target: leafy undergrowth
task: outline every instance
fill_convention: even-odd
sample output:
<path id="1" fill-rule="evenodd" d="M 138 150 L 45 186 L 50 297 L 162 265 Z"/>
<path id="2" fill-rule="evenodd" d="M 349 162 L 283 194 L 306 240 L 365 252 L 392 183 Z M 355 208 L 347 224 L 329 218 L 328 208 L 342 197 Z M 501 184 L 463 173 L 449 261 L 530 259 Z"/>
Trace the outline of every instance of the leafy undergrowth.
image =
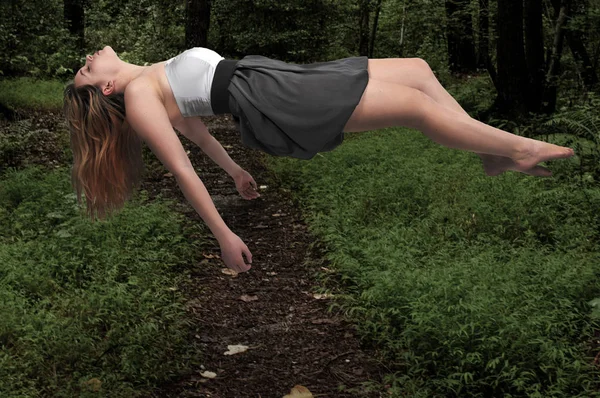
<path id="1" fill-rule="evenodd" d="M 540 179 L 512 173 L 493 178 L 485 176 L 475 155 L 443 148 L 412 131 L 390 129 L 351 137 L 339 148 L 307 162 L 285 159 L 273 160 L 272 165 L 285 185 L 297 192 L 313 232 L 324 241 L 337 273 L 335 279 L 343 293 L 338 305 L 358 321 L 361 332 L 385 352 L 397 372 L 388 376 L 394 396 L 429 397 L 481 397 L 502 396 L 559 397 L 592 396 L 596 389 L 593 338 L 598 325 L 589 302 L 600 295 L 599 228 L 600 189 L 571 176 L 577 168 L 576 159 L 551 163 L 555 178 Z"/>
<path id="2" fill-rule="evenodd" d="M 44 396 L 66 397 L 87 396 L 133 397 L 146 395 L 157 385 L 186 371 L 199 352 L 187 339 L 189 331 L 181 296 L 177 289 L 178 274 L 191 256 L 190 244 L 186 243 L 179 216 L 164 204 L 146 204 L 142 199 L 107 221 L 92 223 L 79 213 L 66 170 L 48 172 L 34 167 L 8 173 L 2 177 L 0 188 L 0 351 L 0 393 L 1 397 Z"/>
<path id="3" fill-rule="evenodd" d="M 62 109 L 63 93 L 65 85 L 63 82 L 56 80 L 41 80 L 30 78 L 18 78 L 16 79 L 4 79 L 0 80 L 0 105 L 10 110 L 19 110 L 26 109 L 30 111 L 34 110 L 55 111 Z"/>

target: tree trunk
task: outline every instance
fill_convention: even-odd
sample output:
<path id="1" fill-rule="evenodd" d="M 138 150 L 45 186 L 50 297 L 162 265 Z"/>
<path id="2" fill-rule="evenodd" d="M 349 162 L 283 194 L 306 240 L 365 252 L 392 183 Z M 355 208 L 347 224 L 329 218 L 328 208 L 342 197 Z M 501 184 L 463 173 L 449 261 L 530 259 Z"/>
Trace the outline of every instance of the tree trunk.
<path id="1" fill-rule="evenodd" d="M 478 41 L 478 48 L 477 61 L 478 67 L 483 68 L 487 68 L 490 59 L 489 54 L 489 0 L 479 0 L 479 9 L 478 20 L 479 24 Z"/>
<path id="2" fill-rule="evenodd" d="M 373 58 L 375 43 L 379 17 L 381 10 L 381 6 L 382 0 L 378 0 L 377 3 L 375 11 L 375 15 L 373 25 L 370 42 L 369 51 L 369 58 Z"/>
<path id="3" fill-rule="evenodd" d="M 469 11 L 469 6 L 470 0 L 445 0 L 447 27 L 448 57 L 450 70 L 455 73 L 460 72 L 473 72 L 476 68 L 476 60 L 471 15 Z"/>
<path id="4" fill-rule="evenodd" d="M 566 33 L 566 38 L 574 58 L 581 68 L 580 73 L 584 84 L 587 90 L 591 90 L 598 82 L 598 78 L 595 69 L 584 44 L 581 31 L 573 30 L 568 30 Z"/>
<path id="5" fill-rule="evenodd" d="M 525 37 L 525 50 L 528 72 L 529 70 L 529 86 L 526 95 L 527 107 L 530 112 L 538 112 L 541 110 L 545 79 L 544 62 L 544 42 L 542 18 L 542 0 L 525 0 L 524 5 Z"/>
<path id="6" fill-rule="evenodd" d="M 496 84 L 496 71 L 494 66 L 491 61 L 489 45 L 490 41 L 489 34 L 489 0 L 479 0 L 479 32 L 478 55 L 478 67 L 487 69 L 488 72 L 495 86 Z"/>
<path id="7" fill-rule="evenodd" d="M 399 46 L 398 55 L 401 59 L 404 55 L 404 38 L 405 30 L 406 8 L 406 0 L 403 1 L 403 6 L 401 22 L 400 27 L 400 33 Z"/>
<path id="8" fill-rule="evenodd" d="M 498 0 L 497 29 L 498 33 L 497 50 L 497 96 L 494 106 L 500 113 L 517 116 L 525 114 L 527 110 L 523 95 L 528 89 L 528 81 L 527 66 L 524 49 L 523 24 L 523 5 L 521 1 L 507 0 Z"/>
<path id="9" fill-rule="evenodd" d="M 560 7 L 557 11 L 558 15 L 556 19 L 554 36 L 551 56 L 546 77 L 546 89 L 543 101 L 544 104 L 543 111 L 547 113 L 551 113 L 555 111 L 557 98 L 558 74 L 560 70 L 560 60 L 562 55 L 565 32 L 564 28 L 567 20 L 567 8 L 564 4 L 556 4 Z M 555 2 L 560 3 L 560 1 Z"/>
<path id="10" fill-rule="evenodd" d="M 186 15 L 185 38 L 186 48 L 199 47 L 208 47 L 208 35 L 210 19 L 211 4 L 211 0 L 186 0 Z"/>
<path id="11" fill-rule="evenodd" d="M 80 55 L 85 55 L 85 25 L 83 0 L 64 0 L 63 5 L 64 8 L 63 13 L 66 27 L 71 34 L 77 36 L 77 50 Z"/>
<path id="12" fill-rule="evenodd" d="M 370 0 L 361 0 L 359 4 L 359 54 L 362 56 L 369 56 L 369 26 L 370 12 L 369 8 L 370 4 Z"/>

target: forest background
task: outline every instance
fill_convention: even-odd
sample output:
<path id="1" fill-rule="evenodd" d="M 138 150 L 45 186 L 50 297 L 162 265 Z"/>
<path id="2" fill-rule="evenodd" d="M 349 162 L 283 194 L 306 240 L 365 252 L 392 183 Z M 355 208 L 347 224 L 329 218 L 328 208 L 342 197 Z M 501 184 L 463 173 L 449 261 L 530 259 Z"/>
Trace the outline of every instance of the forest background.
<path id="1" fill-rule="evenodd" d="M 232 59 L 255 53 L 291 62 L 316 62 L 357 55 L 379 58 L 416 57 L 425 58 L 440 80 L 472 116 L 511 132 L 575 147 L 577 158 L 553 166 L 554 180 L 519 179 L 513 175 L 482 183 L 468 158 L 442 152 L 409 132 L 385 131 L 370 138 L 351 137 L 341 149 L 307 164 L 284 160 L 270 161 L 272 168 L 298 194 L 313 232 L 326 244 L 328 258 L 340 273 L 341 309 L 358 324 L 363 336 L 383 351 L 390 365 L 390 392 L 399 396 L 591 396 L 597 391 L 598 305 L 600 294 L 598 260 L 600 233 L 600 126 L 598 69 L 600 57 L 600 0 L 212 0 L 115 0 L 7 0 L 0 2 L 0 112 L 4 119 L 15 123 L 30 110 L 60 109 L 60 91 L 89 53 L 109 44 L 126 61 L 143 64 L 165 60 L 192 46 L 207 46 Z M 178 264 L 189 250 L 173 219 L 164 217 L 164 208 L 133 209 L 113 225 L 91 226 L 64 208 L 73 201 L 65 175 L 24 168 L 15 160 L 41 133 L 20 125 L 19 135 L 0 135 L 2 182 L 0 197 L 2 223 L 0 263 L 11 265 L 1 271 L 4 321 L 0 321 L 0 344 L 8 350 L 0 359 L 0 388 L 32 395 L 63 390 L 65 378 L 21 379 L 16 375 L 57 374 L 43 363 L 48 336 L 66 336 L 56 347 L 58 374 L 78 374 L 74 387 L 87 377 L 83 368 L 121 366 L 112 380 L 116 397 L 177 375 L 186 362 L 172 357 L 183 345 L 185 321 L 167 296 L 160 296 L 145 309 L 128 307 L 136 293 L 99 284 L 107 275 L 95 274 L 94 261 L 110 252 L 117 242 L 128 242 L 128 262 L 138 257 L 154 258 L 138 270 L 117 268 L 108 271 L 140 289 L 166 283 L 153 261 Z M 119 366 L 111 362 L 111 347 L 90 353 L 91 345 L 108 331 L 120 347 L 135 347 L 152 337 L 155 350 L 150 356 L 131 348 Z M 52 309 L 63 315 L 102 313 L 104 318 L 85 317 L 80 328 L 68 329 Z M 76 293 L 94 290 L 84 300 L 66 299 L 59 305 L 49 300 L 67 287 L 76 286 Z M 159 339 L 142 320 L 148 313 L 167 326 Z M 42 231 L 51 231 L 54 240 L 34 246 Z M 87 238 L 96 245 L 90 254 L 77 248 Z M 48 258 L 52 258 L 47 274 L 33 275 Z M 77 335 L 77 361 L 66 349 Z M 22 352 L 21 335 L 38 348 Z M 346 182 L 364 187 L 364 194 L 347 190 Z M 130 335 L 120 325 L 143 325 Z M 388 170 L 396 170 L 407 179 L 399 182 Z M 85 259 L 86 265 L 70 263 L 77 255 Z M 82 302 L 91 303 L 93 309 L 76 307 Z M 32 307 L 31 318 L 18 318 Z"/>

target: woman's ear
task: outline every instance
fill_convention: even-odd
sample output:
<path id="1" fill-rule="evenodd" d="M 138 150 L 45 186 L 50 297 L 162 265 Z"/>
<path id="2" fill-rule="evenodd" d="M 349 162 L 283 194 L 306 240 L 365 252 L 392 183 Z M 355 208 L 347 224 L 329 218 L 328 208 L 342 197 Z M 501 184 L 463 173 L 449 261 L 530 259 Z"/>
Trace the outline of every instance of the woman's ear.
<path id="1" fill-rule="evenodd" d="M 102 93 L 105 95 L 109 95 L 113 93 L 114 89 L 114 85 L 113 81 L 108 81 L 104 86 L 102 89 Z"/>

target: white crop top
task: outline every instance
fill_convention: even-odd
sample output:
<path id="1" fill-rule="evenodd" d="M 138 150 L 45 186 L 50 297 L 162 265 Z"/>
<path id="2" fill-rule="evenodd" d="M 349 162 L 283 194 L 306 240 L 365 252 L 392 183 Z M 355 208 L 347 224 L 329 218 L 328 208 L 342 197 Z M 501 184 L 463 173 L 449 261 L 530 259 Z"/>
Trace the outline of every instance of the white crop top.
<path id="1" fill-rule="evenodd" d="M 197 47 L 188 50 L 166 61 L 165 68 L 166 76 L 174 95 L 177 104 L 181 113 L 184 117 L 203 116 L 214 115 L 211 105 L 211 88 L 217 64 L 224 58 L 214 51 L 206 48 Z"/>

